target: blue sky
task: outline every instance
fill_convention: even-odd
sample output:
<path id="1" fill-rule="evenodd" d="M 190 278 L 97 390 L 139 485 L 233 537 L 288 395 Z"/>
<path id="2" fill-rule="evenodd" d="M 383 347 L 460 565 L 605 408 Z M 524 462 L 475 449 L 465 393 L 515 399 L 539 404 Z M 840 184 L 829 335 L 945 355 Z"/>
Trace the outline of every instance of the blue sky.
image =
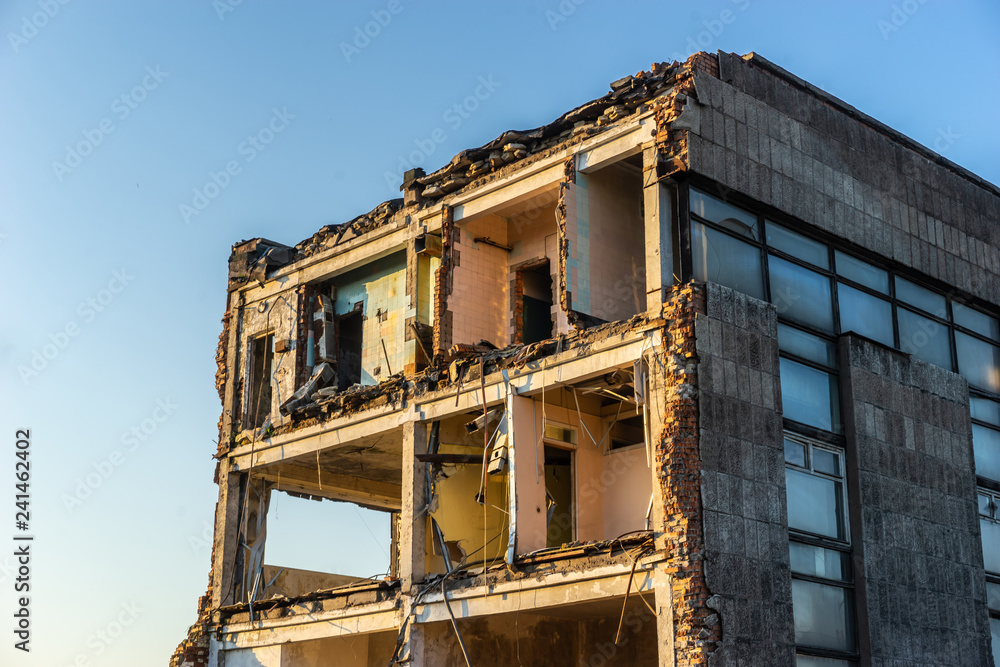
<path id="1" fill-rule="evenodd" d="M 210 528 L 216 493 L 212 480 L 219 403 L 214 384 L 216 342 L 225 305 L 226 263 L 232 243 L 259 235 L 292 245 L 329 223 L 345 221 L 397 195 L 401 162 L 419 162 L 430 171 L 464 148 L 488 142 L 507 129 L 536 127 L 607 91 L 610 81 L 700 49 L 760 54 L 993 182 L 1000 183 L 1000 135 L 995 128 L 1000 99 L 1000 6 L 993 2 L 879 1 L 833 3 L 560 1 L 486 3 L 377 0 L 349 3 L 184 0 L 135 2 L 35 0 L 0 3 L 0 260 L 9 275 L 0 330 L 0 460 L 13 472 L 15 428 L 29 427 L 32 434 L 32 654 L 15 651 L 10 630 L 14 476 L 1 474 L 0 619 L 0 664 L 133 666 L 164 663 L 185 632 L 208 580 Z M 326 503 L 302 510 L 350 524 L 363 535 L 357 512 L 339 514 Z M 278 516 L 293 530 L 297 504 L 282 497 Z M 316 547 L 347 568 L 329 541 Z"/>

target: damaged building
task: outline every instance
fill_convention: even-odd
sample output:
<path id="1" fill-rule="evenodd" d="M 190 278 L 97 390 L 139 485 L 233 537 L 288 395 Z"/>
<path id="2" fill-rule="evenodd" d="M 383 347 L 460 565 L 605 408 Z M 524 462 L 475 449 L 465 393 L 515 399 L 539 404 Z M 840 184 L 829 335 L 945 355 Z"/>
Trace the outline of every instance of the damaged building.
<path id="1" fill-rule="evenodd" d="M 171 665 L 253 666 L 532 665 L 992 665 L 1000 643 L 1000 189 L 758 55 L 718 52 L 662 64 L 611 83 L 611 91 L 532 131 L 508 131 L 484 146 L 463 151 L 436 172 L 407 171 L 398 198 L 292 246 L 257 238 L 234 245 L 217 363 L 222 410 L 215 482 L 219 488 L 209 588 Z M 297 569 L 268 559 L 269 506 L 279 494 L 354 505 L 385 517 L 388 570 L 375 578 Z M 325 524 L 346 548 L 359 537 Z"/>

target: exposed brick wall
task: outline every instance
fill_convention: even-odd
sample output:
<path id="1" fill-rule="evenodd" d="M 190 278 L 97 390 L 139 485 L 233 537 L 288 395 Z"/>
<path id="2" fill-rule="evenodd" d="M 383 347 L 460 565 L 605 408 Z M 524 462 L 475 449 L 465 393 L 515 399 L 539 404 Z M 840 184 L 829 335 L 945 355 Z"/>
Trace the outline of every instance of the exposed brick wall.
<path id="1" fill-rule="evenodd" d="M 571 326 L 579 328 L 578 318 L 572 309 L 572 296 L 568 290 L 567 273 L 567 261 L 569 253 L 569 241 L 567 235 L 567 217 L 575 215 L 575 198 L 572 187 L 575 182 L 575 164 L 572 157 L 564 163 L 564 177 L 559 186 L 559 192 L 556 207 L 556 214 L 558 241 L 558 280 L 559 302 L 562 310 Z"/>
<path id="2" fill-rule="evenodd" d="M 705 581 L 713 595 L 708 605 L 719 612 L 722 620 L 722 643 L 712 656 L 711 665 L 794 665 L 794 644 L 785 488 L 776 311 L 772 305 L 714 284 L 706 285 L 706 314 L 697 316 L 697 340 L 700 453 L 704 533 Z"/>
<path id="3" fill-rule="evenodd" d="M 444 206 L 442 212 L 442 250 L 441 261 L 436 274 L 434 302 L 434 351 L 435 361 L 439 361 L 451 344 L 453 316 L 448 307 L 448 297 L 451 292 L 453 273 L 453 266 L 456 259 L 454 255 L 454 247 L 456 231 L 454 227 L 453 212 L 451 207 Z"/>
<path id="4" fill-rule="evenodd" d="M 708 665 L 708 657 L 721 640 L 721 628 L 716 613 L 707 605 L 711 594 L 705 581 L 704 562 L 704 536 L 702 531 L 698 410 L 697 391 L 695 317 L 705 309 L 703 286 L 689 284 L 672 289 L 664 306 L 664 315 L 668 323 L 663 332 L 664 385 L 663 428 L 655 447 L 655 460 L 663 506 L 665 542 L 668 555 L 666 570 L 671 577 L 674 620 L 674 647 L 677 666 Z"/>
<path id="5" fill-rule="evenodd" d="M 229 434 L 225 432 L 225 384 L 229 376 L 227 354 L 228 349 L 231 318 L 228 303 L 232 296 L 231 292 L 227 296 L 227 310 L 222 319 L 223 328 L 220 334 L 216 352 L 216 359 L 217 369 L 215 377 L 216 388 L 221 402 L 223 406 L 218 423 L 218 429 L 219 433 L 216 456 L 221 457 L 229 450 Z"/>
<path id="6" fill-rule="evenodd" d="M 845 421 L 855 446 L 847 454 L 855 457 L 859 480 L 863 562 L 866 590 L 868 622 L 873 666 L 932 664 L 990 665 L 990 654 L 985 585 L 976 498 L 967 385 L 960 376 L 849 334 L 842 339 L 841 359 L 848 359 L 841 381 L 845 383 Z"/>

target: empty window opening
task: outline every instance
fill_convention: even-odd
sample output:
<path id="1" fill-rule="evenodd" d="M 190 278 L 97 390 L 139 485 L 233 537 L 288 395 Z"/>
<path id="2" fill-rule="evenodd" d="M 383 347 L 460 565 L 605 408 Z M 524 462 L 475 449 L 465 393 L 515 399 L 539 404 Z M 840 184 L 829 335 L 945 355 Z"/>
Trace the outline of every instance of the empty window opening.
<path id="1" fill-rule="evenodd" d="M 545 483 L 547 503 L 547 547 L 557 547 L 573 541 L 575 512 L 573 499 L 574 495 L 573 474 L 573 452 L 568 450 L 546 445 L 544 449 L 545 471 Z"/>
<path id="2" fill-rule="evenodd" d="M 257 428 L 261 427 L 271 412 L 272 386 L 272 367 L 274 344 L 274 334 L 270 333 L 251 340 L 249 372 L 251 390 L 246 412 L 247 418 L 246 426 L 250 428 Z"/>
<path id="3" fill-rule="evenodd" d="M 644 445 L 645 439 L 644 421 L 642 415 L 637 415 L 633 416 L 620 418 L 613 422 L 608 435 L 609 441 L 609 449 L 612 451 L 619 450 L 639 445 Z"/>
<path id="4" fill-rule="evenodd" d="M 361 382 L 362 367 L 363 333 L 364 316 L 359 309 L 345 315 L 340 316 L 337 321 L 338 337 L 337 359 L 338 373 L 338 389 L 343 390 Z"/>
<path id="5" fill-rule="evenodd" d="M 521 319 L 519 331 L 521 342 L 526 344 L 548 339 L 553 336 L 553 324 L 551 309 L 554 301 L 553 292 L 553 283 L 549 270 L 549 262 L 545 259 L 542 263 L 519 270 L 517 274 L 519 288 Z"/>
<path id="6" fill-rule="evenodd" d="M 268 509 L 267 541 L 257 599 L 267 599 L 274 595 L 299 596 L 318 590 L 333 588 L 392 573 L 394 569 L 393 518 L 398 513 L 371 509 L 349 502 L 330 501 L 288 492 L 274 492 Z"/>

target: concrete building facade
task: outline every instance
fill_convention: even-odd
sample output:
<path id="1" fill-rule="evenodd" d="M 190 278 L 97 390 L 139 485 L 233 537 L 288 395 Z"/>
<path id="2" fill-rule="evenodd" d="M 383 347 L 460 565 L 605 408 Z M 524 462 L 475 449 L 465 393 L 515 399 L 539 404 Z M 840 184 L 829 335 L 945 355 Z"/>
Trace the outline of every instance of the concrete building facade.
<path id="1" fill-rule="evenodd" d="M 196 622 L 170 664 L 227 667 L 313 665 L 802 665 L 993 665 L 1000 645 L 1000 189 L 764 59 L 705 52 L 612 82 L 610 92 L 533 131 L 509 131 L 483 147 L 463 151 L 437 172 L 407 171 L 401 197 L 291 247 L 259 238 L 234 245 L 216 382 L 222 402 L 216 481 L 219 491 L 209 587 Z M 269 499 L 279 493 L 356 504 L 391 516 L 390 571 L 375 580 L 291 569 L 267 560 Z"/>

